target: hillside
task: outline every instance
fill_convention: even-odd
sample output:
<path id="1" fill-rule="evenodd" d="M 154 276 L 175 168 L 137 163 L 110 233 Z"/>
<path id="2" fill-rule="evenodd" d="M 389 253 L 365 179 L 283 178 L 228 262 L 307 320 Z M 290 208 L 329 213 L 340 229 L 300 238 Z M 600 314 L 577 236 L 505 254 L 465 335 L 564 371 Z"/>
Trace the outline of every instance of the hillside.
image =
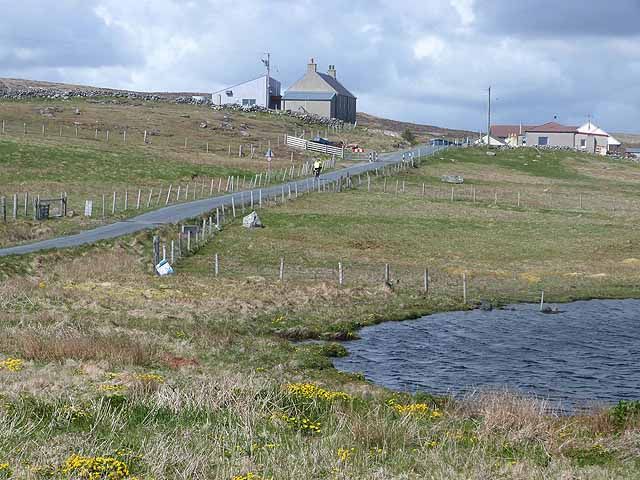
<path id="1" fill-rule="evenodd" d="M 209 96 L 211 92 L 140 92 L 88 86 L 32 80 L 5 78 L 0 78 L 0 97 L 5 92 L 21 92 L 38 91 L 38 96 L 55 95 L 61 96 L 68 92 L 81 92 L 83 96 L 131 96 L 136 98 L 166 100 L 189 98 L 193 96 Z M 382 118 L 359 111 L 357 117 L 358 125 L 369 130 L 375 134 L 379 134 L 400 139 L 401 133 L 408 129 L 422 139 L 428 139 L 436 137 L 459 138 L 476 135 L 476 133 L 463 130 L 451 129 L 430 125 L 424 125 Z"/>
<path id="2" fill-rule="evenodd" d="M 362 112 L 357 112 L 357 125 L 368 129 L 373 132 L 382 133 L 386 135 L 399 137 L 407 128 L 418 137 L 425 138 L 443 137 L 451 139 L 457 138 L 462 139 L 468 137 L 476 138 L 478 132 L 473 132 L 465 130 L 451 129 L 430 125 L 425 125 L 382 118 Z"/>

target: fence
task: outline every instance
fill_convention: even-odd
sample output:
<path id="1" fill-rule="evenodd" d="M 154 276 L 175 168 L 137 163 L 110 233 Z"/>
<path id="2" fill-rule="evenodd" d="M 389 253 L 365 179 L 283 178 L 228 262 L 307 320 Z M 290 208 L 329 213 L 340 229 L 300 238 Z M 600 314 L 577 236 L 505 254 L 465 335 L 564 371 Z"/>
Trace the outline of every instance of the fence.
<path id="1" fill-rule="evenodd" d="M 345 156 L 344 147 L 339 148 L 334 146 L 319 143 L 288 135 L 285 135 L 285 144 L 293 148 L 310 151 L 317 152 L 342 158 Z"/>
<path id="2" fill-rule="evenodd" d="M 57 200 L 64 200 L 64 209 L 52 212 L 53 216 L 64 217 L 69 212 L 83 212 L 86 217 L 106 217 L 179 203 L 212 197 L 219 194 L 236 192 L 247 189 L 254 189 L 302 178 L 307 178 L 313 174 L 312 163 L 308 161 L 303 163 L 276 170 L 267 170 L 249 177 L 236 175 L 198 180 L 181 184 L 172 184 L 156 187 L 144 187 L 105 192 L 100 195 L 78 196 L 71 199 L 66 191 L 61 193 Z M 50 194 L 27 192 L 20 192 L 0 197 L 0 219 L 5 222 L 22 218 L 36 218 L 36 204 L 44 202 L 45 196 L 54 197 Z M 335 161 L 326 162 L 327 169 L 335 166 Z M 91 207 L 87 209 L 87 202 L 91 202 Z M 52 204 L 52 199 L 46 201 Z"/>
<path id="3" fill-rule="evenodd" d="M 0 136 L 58 138 L 99 142 L 115 145 L 146 145 L 172 149 L 194 153 L 217 154 L 223 156 L 245 158 L 263 158 L 270 149 L 291 147 L 297 150 L 305 150 L 344 157 L 343 149 L 311 142 L 307 149 L 304 145 L 304 136 L 310 132 L 300 130 L 301 137 L 293 136 L 286 133 L 276 134 L 270 138 L 261 138 L 254 141 L 226 143 L 220 141 L 220 134 L 216 143 L 206 129 L 197 128 L 191 136 L 186 136 L 175 141 L 176 136 L 173 132 L 161 133 L 154 128 L 126 127 L 101 123 L 95 125 L 59 120 L 49 120 L 39 122 L 1 119 L 0 124 Z M 280 155 L 284 160 L 289 156 L 281 151 Z M 340 130 L 327 127 L 325 132 Z M 296 144 L 289 144 L 287 139 Z"/>

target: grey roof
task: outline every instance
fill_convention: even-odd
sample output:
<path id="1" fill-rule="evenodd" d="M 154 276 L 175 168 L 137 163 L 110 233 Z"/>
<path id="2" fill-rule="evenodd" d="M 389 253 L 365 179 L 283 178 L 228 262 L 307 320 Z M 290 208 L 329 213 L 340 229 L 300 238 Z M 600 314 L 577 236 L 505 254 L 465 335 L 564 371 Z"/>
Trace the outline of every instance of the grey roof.
<path id="1" fill-rule="evenodd" d="M 324 100 L 330 100 L 335 97 L 336 93 L 332 92 L 305 91 L 296 91 L 290 92 L 286 91 L 283 100 L 309 100 L 313 101 Z"/>
<path id="2" fill-rule="evenodd" d="M 333 88 L 338 94 L 356 98 L 353 94 L 349 91 L 336 79 L 330 75 L 318 72 L 317 72 L 319 76 Z"/>

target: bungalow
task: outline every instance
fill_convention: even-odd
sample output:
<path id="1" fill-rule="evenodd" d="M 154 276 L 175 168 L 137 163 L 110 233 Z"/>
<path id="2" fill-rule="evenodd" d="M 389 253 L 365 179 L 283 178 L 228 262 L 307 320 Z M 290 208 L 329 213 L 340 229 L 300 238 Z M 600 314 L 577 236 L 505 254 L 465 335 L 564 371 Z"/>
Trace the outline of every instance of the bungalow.
<path id="1" fill-rule="evenodd" d="M 520 124 L 518 125 L 491 125 L 491 131 L 492 137 L 507 145 L 515 147 L 524 145 L 525 135 L 526 129 L 534 127 L 533 126 Z"/>
<path id="2" fill-rule="evenodd" d="M 281 85 L 279 81 L 267 75 L 263 75 L 255 79 L 225 88 L 212 94 L 212 103 L 215 105 L 223 105 L 236 104 L 248 107 L 256 105 L 264 108 L 277 109 L 280 105 L 281 95 Z"/>

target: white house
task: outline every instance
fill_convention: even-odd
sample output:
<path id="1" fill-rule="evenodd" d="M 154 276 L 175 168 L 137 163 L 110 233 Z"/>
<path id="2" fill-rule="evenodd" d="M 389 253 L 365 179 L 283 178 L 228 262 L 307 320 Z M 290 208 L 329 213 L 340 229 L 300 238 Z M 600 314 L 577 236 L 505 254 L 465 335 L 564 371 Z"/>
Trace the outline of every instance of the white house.
<path id="1" fill-rule="evenodd" d="M 490 146 L 503 146 L 506 144 L 493 137 L 490 137 Z M 487 136 L 485 133 L 485 135 L 478 139 L 474 142 L 474 145 L 486 145 L 487 143 Z"/>
<path id="2" fill-rule="evenodd" d="M 578 134 L 589 135 L 606 139 L 606 148 L 604 144 L 600 145 L 600 150 L 594 153 L 605 154 L 609 152 L 615 152 L 621 145 L 622 143 L 590 121 L 578 128 Z M 582 138 L 580 141 L 580 145 L 576 145 L 576 148 L 584 150 L 586 148 Z"/>
<path id="3" fill-rule="evenodd" d="M 212 94 L 212 103 L 215 105 L 221 105 L 236 104 L 244 106 L 251 106 L 256 105 L 273 109 L 279 108 L 281 97 L 281 86 L 280 82 L 271 77 L 264 76 L 223 89 Z"/>

